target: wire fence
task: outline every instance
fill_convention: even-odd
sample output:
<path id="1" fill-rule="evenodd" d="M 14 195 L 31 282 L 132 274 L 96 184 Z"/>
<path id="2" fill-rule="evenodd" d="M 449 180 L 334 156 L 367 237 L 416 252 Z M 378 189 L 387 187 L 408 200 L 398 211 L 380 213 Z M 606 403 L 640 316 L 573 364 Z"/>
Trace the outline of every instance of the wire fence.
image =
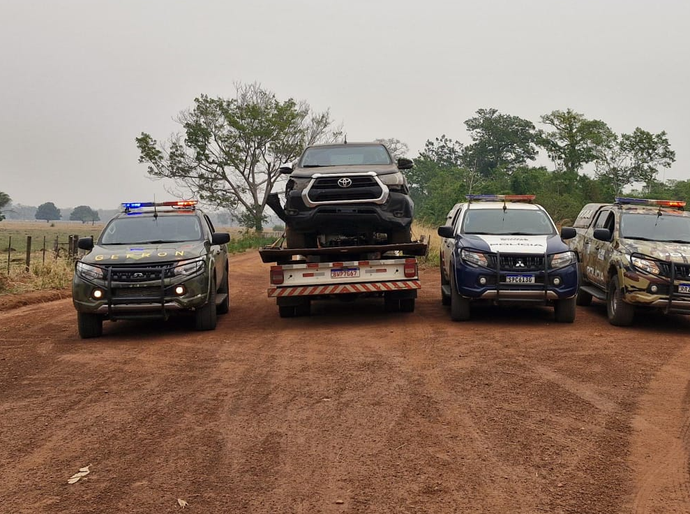
<path id="1" fill-rule="evenodd" d="M 14 237 L 14 244 L 12 236 L 8 236 L 3 265 L 0 266 L 0 270 L 8 275 L 14 273 L 29 272 L 33 263 L 40 262 L 45 265 L 47 260 L 65 259 L 71 261 L 77 260 L 79 253 L 77 243 L 79 235 L 62 236 L 57 236 L 52 240 L 45 236 L 37 240 L 32 236 L 28 235 L 23 238 Z M 20 250 L 14 249 L 13 245 L 22 249 Z"/>

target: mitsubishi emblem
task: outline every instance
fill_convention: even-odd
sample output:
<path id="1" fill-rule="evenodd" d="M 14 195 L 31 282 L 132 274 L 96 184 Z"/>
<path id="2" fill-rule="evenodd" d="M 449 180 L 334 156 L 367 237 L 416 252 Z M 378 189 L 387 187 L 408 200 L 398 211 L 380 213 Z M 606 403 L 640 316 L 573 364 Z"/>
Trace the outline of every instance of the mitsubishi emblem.
<path id="1" fill-rule="evenodd" d="M 520 259 L 519 258 L 516 262 L 515 266 L 516 268 L 521 267 L 523 267 L 524 269 L 525 265 L 524 262 Z"/>
<path id="2" fill-rule="evenodd" d="M 341 177 L 337 182 L 338 186 L 342 188 L 347 188 L 351 186 L 352 185 L 352 181 L 353 180 L 348 177 Z"/>

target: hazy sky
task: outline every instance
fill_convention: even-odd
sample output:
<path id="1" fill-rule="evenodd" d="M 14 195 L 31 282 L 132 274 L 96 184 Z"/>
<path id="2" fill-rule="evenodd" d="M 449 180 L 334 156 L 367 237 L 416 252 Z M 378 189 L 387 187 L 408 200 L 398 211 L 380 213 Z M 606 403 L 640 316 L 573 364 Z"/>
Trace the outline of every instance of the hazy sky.
<path id="1" fill-rule="evenodd" d="M 258 82 L 282 99 L 306 100 L 316 111 L 330 109 L 333 118 L 344 125 L 350 141 L 391 137 L 407 142 L 414 157 L 427 141 L 443 134 L 468 143 L 464 122 L 480 108 L 491 108 L 538 123 L 540 114 L 569 108 L 608 123 L 615 132 L 631 132 L 638 126 L 651 132 L 667 131 L 678 161 L 659 178 L 690 179 L 690 1 L 684 0 L 480 0 L 468 1 L 338 0 L 0 0 L 0 190 L 8 193 L 16 204 L 36 205 L 50 200 L 62 207 L 86 204 L 96 208 L 115 208 L 120 202 L 170 198 L 161 182 L 148 180 L 144 165 L 139 164 L 134 138 L 144 130 L 160 141 L 178 129 L 172 117 L 192 104 L 196 95 L 234 96 L 234 82 Z"/>

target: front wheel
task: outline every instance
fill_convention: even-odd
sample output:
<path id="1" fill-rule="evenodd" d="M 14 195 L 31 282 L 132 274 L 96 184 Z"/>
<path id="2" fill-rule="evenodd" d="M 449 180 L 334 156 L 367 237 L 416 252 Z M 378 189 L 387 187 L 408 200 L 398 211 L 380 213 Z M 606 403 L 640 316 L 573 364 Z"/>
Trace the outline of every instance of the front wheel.
<path id="1" fill-rule="evenodd" d="M 634 306 L 623 301 L 621 290 L 619 286 L 618 277 L 614 276 L 609 282 L 607 294 L 607 313 L 610 324 L 617 326 L 628 326 L 632 324 L 634 317 Z"/>
<path id="2" fill-rule="evenodd" d="M 96 314 L 77 312 L 78 322 L 78 329 L 80 337 L 83 339 L 99 337 L 102 335 L 102 326 L 103 320 L 102 316 Z"/>
<path id="3" fill-rule="evenodd" d="M 200 331 L 215 330 L 217 323 L 216 290 L 216 283 L 215 278 L 212 281 L 208 300 L 206 304 L 195 311 L 195 321 L 196 329 Z"/>
<path id="4" fill-rule="evenodd" d="M 411 242 L 411 228 L 409 227 L 399 231 L 395 231 L 389 234 L 389 243 L 394 244 L 407 243 Z"/>
<path id="5" fill-rule="evenodd" d="M 576 298 L 574 298 L 559 300 L 555 302 L 554 308 L 555 320 L 560 323 L 573 323 L 575 318 L 576 312 Z"/>
<path id="6" fill-rule="evenodd" d="M 451 310 L 451 319 L 454 321 L 466 321 L 470 319 L 470 301 L 459 294 L 456 287 L 454 270 L 452 270 L 450 282 L 451 290 L 450 300 Z"/>

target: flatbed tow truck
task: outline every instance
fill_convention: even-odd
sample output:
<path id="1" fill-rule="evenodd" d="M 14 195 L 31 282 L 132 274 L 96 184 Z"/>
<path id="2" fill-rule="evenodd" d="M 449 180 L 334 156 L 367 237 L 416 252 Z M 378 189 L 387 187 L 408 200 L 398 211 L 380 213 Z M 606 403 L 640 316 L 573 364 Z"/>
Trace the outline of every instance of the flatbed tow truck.
<path id="1" fill-rule="evenodd" d="M 275 263 L 270 270 L 270 283 L 267 297 L 276 298 L 280 317 L 308 316 L 311 311 L 311 301 L 329 299 L 351 300 L 363 297 L 383 297 L 386 312 L 414 312 L 417 290 L 421 288 L 418 272 L 417 257 L 425 256 L 428 251 L 428 243 L 422 241 L 409 243 L 288 249 L 272 246 L 262 248 L 258 251 L 264 263 Z"/>

